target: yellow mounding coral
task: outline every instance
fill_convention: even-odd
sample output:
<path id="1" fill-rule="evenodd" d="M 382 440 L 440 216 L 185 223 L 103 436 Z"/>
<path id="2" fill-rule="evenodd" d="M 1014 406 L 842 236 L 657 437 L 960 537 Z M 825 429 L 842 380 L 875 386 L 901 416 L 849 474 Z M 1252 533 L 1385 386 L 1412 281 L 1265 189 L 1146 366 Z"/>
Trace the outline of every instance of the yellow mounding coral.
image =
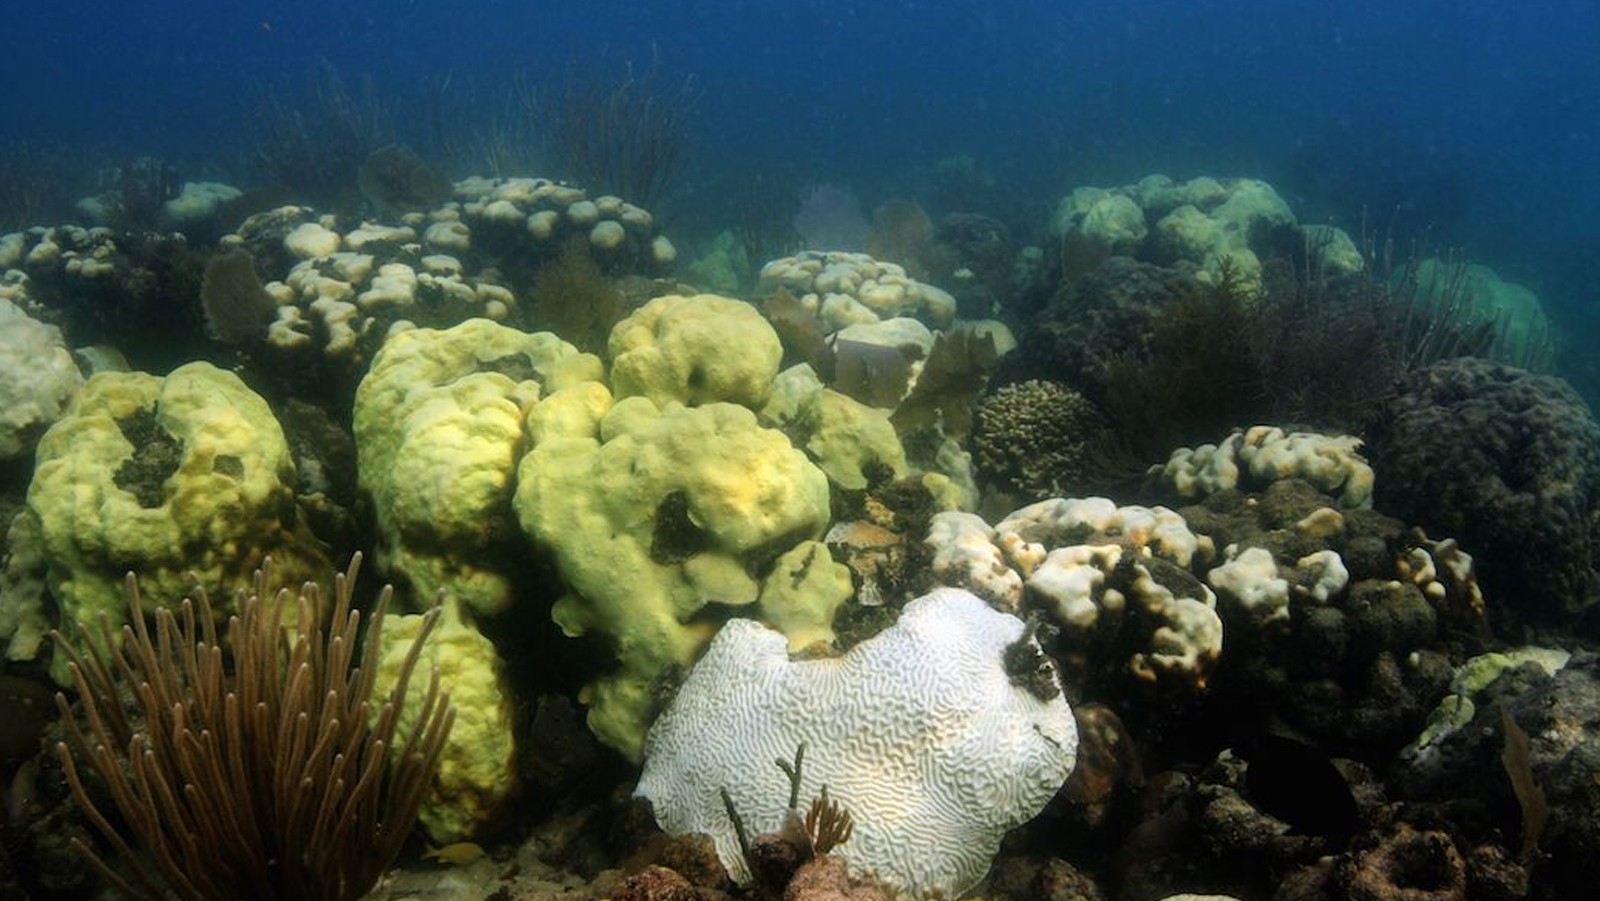
<path id="1" fill-rule="evenodd" d="M 752 411 L 726 402 L 693 407 L 630 396 L 611 404 L 603 386 L 593 384 L 558 391 L 533 409 L 528 428 L 537 441 L 519 465 L 514 505 L 524 531 L 553 555 L 570 593 L 556 604 L 551 615 L 569 636 L 597 632 L 609 637 L 617 655 L 618 669 L 585 688 L 590 728 L 603 740 L 637 762 L 645 733 L 657 710 L 656 683 L 674 667 L 690 666 L 719 624 L 703 612 L 707 604 L 746 605 L 758 600 L 762 576 L 779 556 L 801 542 L 818 537 L 829 519 L 828 478 L 780 432 L 761 427 Z"/>
<path id="2" fill-rule="evenodd" d="M 854 590 L 850 567 L 834 561 L 825 543 L 813 540 L 800 543 L 781 556 L 762 586 L 759 603 L 762 620 L 786 636 L 791 652 L 799 653 L 815 645 L 829 645 L 834 641 L 833 620 L 836 610 L 853 596 Z"/>
<path id="3" fill-rule="evenodd" d="M 617 397 L 644 396 L 661 405 L 673 400 L 691 406 L 723 401 L 758 409 L 765 400 L 783 354 L 778 334 L 754 306 L 742 301 L 706 294 L 691 296 L 663 296 L 650 301 L 613 327 L 608 344 L 612 388 Z"/>
<path id="4" fill-rule="evenodd" d="M 903 478 L 908 472 L 905 451 L 886 411 L 865 405 L 844 394 L 825 388 L 814 393 L 803 402 L 791 426 L 797 433 L 796 440 L 832 480 L 843 488 L 860 490 L 868 486 L 868 470 L 875 466 L 885 467 L 893 478 Z"/>
<path id="5" fill-rule="evenodd" d="M 332 567 L 295 509 L 296 473 L 284 435 L 266 402 L 233 374 L 201 361 L 181 366 L 164 378 L 142 373 L 103 373 L 92 376 L 69 410 L 41 439 L 27 501 L 29 514 L 37 519 L 52 593 L 60 607 L 60 622 L 74 635 L 107 614 L 114 627 L 126 620 L 125 572 L 137 566 L 144 595 L 155 606 L 172 606 L 199 586 L 227 598 L 231 586 L 244 583 L 270 553 L 277 573 L 289 584 L 322 578 Z M 64 684 L 69 680 L 64 657 L 56 656 L 51 673 Z"/>
<path id="6" fill-rule="evenodd" d="M 518 533 L 508 512 L 517 457 L 526 443 L 524 418 L 543 392 L 601 377 L 602 362 L 547 332 L 530 334 L 484 319 L 473 319 L 448 329 L 415 329 L 396 333 L 383 346 L 356 392 L 354 417 L 360 484 L 372 499 L 380 539 L 379 560 L 384 569 L 407 583 L 411 603 L 421 604 L 443 589 L 477 612 L 498 612 L 510 601 L 514 588 L 495 558 Z"/>
<path id="7" fill-rule="evenodd" d="M 419 819 L 433 843 L 444 844 L 471 839 L 481 825 L 488 822 L 514 792 L 516 784 L 512 701 L 502 678 L 503 664 L 493 644 L 462 616 L 461 602 L 446 596 L 436 628 L 426 637 L 416 664 L 422 672 L 436 668 L 455 715 L 454 723 L 444 744 L 435 778 L 420 807 Z M 413 642 L 427 624 L 425 615 L 390 615 L 383 620 L 373 694 L 384 697 L 404 674 Z M 415 729 L 425 696 L 413 689 L 397 719 L 397 734 L 409 734 Z M 375 723 L 383 712 L 375 706 L 370 712 Z"/>

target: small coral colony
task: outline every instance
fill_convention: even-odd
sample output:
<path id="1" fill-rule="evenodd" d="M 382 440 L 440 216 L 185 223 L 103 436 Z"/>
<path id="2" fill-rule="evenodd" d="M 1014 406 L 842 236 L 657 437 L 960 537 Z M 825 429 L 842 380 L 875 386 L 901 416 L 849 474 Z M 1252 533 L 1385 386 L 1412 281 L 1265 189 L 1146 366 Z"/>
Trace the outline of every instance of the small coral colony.
<path id="1" fill-rule="evenodd" d="M 1272 185 L 1251 178 L 1165 178 L 1070 191 L 1047 222 L 1012 222 L 913 195 L 886 200 L 869 218 L 847 188 L 804 190 L 765 222 L 677 233 L 651 209 L 666 179 L 631 158 L 562 181 L 527 172 L 453 178 L 406 148 L 382 146 L 294 194 L 151 177 L 153 163 L 52 225 L 28 222 L 0 238 L 0 507 L 5 527 L 0 623 L 6 656 L 4 896 L 90 898 L 107 883 L 128 897 L 182 899 L 424 897 L 546 898 L 1157 898 L 1189 892 L 1286 899 L 1572 898 L 1600 876 L 1594 599 L 1600 596 L 1600 425 L 1551 369 L 1555 344 L 1536 296 L 1485 268 L 1443 255 L 1391 260 L 1366 236 L 1300 222 Z"/>

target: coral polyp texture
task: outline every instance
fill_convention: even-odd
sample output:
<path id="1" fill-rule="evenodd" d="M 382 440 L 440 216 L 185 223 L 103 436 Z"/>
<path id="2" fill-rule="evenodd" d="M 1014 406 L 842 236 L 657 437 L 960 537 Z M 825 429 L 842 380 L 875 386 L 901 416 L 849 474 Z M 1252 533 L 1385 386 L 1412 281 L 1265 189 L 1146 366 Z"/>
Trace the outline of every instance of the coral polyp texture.
<path id="1" fill-rule="evenodd" d="M 1064 486 L 1083 480 L 1089 467 L 1091 443 L 1105 434 L 1104 416 L 1081 394 L 1062 383 L 1043 380 L 1030 380 L 1001 387 L 984 397 L 975 411 L 971 452 L 981 481 L 999 490 L 1031 497 L 1043 497 L 1062 492 Z"/>
<path id="2" fill-rule="evenodd" d="M 1020 620 L 992 609 L 969 592 L 945 587 L 907 604 L 897 623 L 838 658 L 791 662 L 785 636 L 747 619 L 726 624 L 649 734 L 638 794 L 650 800 L 661 827 L 672 833 L 709 833 L 728 872 L 744 882 L 751 877 L 720 793 L 750 823 L 782 822 L 789 793 L 788 778 L 771 762 L 792 759 L 801 744 L 807 749 L 799 798 L 817 797 L 823 788 L 855 821 L 853 836 L 836 850 L 856 873 L 868 873 L 914 897 L 957 897 L 984 876 L 1005 832 L 1031 819 L 1054 795 L 1074 767 L 1077 728 L 1052 668 L 1047 683 L 1057 691 L 1043 698 L 1025 686 L 1027 673 L 1016 673 L 1008 649 L 1020 642 L 1033 643 Z"/>
<path id="3" fill-rule="evenodd" d="M 297 514 L 295 500 L 296 472 L 284 434 L 268 405 L 235 375 L 202 362 L 183 365 L 164 378 L 142 373 L 102 373 L 91 377 L 66 415 L 41 438 L 27 504 L 38 523 L 50 588 L 68 632 L 92 624 L 103 612 L 119 625 L 127 613 L 122 577 L 136 561 L 141 573 L 140 589 L 153 605 L 173 604 L 200 586 L 225 599 L 271 554 L 278 574 L 289 584 L 323 577 L 330 567 L 319 546 Z M 65 661 L 58 657 L 53 671 L 58 679 L 66 679 Z"/>

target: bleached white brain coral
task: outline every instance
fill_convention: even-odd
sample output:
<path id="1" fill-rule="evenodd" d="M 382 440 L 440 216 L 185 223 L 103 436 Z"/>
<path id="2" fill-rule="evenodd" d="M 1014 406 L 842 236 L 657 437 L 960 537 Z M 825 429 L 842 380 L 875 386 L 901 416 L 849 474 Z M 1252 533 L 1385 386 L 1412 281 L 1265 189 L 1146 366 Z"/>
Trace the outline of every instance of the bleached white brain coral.
<path id="1" fill-rule="evenodd" d="M 733 620 L 724 626 L 648 736 L 638 794 L 652 801 L 658 822 L 668 833 L 708 833 L 728 871 L 743 882 L 750 877 L 719 793 L 725 788 L 742 819 L 757 831 L 780 824 L 789 795 L 788 779 L 772 761 L 792 759 L 801 743 L 807 746 L 800 799 L 815 798 L 823 786 L 855 819 L 854 834 L 838 851 L 856 873 L 870 873 L 914 896 L 956 897 L 983 877 L 1006 831 L 1029 820 L 1052 798 L 1074 766 L 1078 732 L 1062 694 L 1042 700 L 1007 673 L 1006 649 L 1023 637 L 1024 623 L 961 589 L 941 588 L 908 604 L 895 625 L 838 658 L 790 662 L 785 636 L 750 620 Z"/>

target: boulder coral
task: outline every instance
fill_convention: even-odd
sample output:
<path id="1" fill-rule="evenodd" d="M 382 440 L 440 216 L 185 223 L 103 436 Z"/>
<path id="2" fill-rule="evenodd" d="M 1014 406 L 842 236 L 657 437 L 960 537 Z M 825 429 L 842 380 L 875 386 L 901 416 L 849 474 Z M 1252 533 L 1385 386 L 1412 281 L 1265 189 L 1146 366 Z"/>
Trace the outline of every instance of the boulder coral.
<path id="1" fill-rule="evenodd" d="M 675 667 L 689 667 L 715 631 L 715 620 L 704 615 L 708 605 L 745 606 L 756 601 L 774 561 L 801 542 L 819 537 L 829 518 L 828 478 L 778 431 L 762 427 L 748 408 L 721 402 L 691 408 L 638 396 L 616 400 L 596 381 L 558 391 L 533 409 L 529 419 L 534 445 L 518 466 L 514 508 L 524 531 L 551 554 L 570 592 L 556 603 L 551 615 L 569 636 L 596 633 L 610 639 L 618 668 L 585 688 L 589 724 L 598 737 L 634 760 L 639 758 L 646 729 L 657 711 L 656 684 Z"/>
<path id="2" fill-rule="evenodd" d="M 1374 467 L 1384 474 L 1376 499 L 1381 509 L 1438 533 L 1452 535 L 1478 555 L 1485 592 L 1501 617 L 1519 622 L 1554 625 L 1580 619 L 1600 601 L 1600 427 L 1585 402 L 1563 381 L 1484 360 L 1467 358 L 1441 362 L 1407 377 L 1367 436 Z M 1584 628 L 1593 635 L 1597 627 L 1590 618 Z"/>
<path id="3" fill-rule="evenodd" d="M 419 810 L 419 819 L 431 841 L 439 845 L 468 840 L 491 820 L 517 788 L 512 698 L 503 679 L 503 663 L 493 644 L 464 618 L 461 602 L 447 598 L 435 628 L 424 640 L 403 709 L 398 712 L 398 734 L 410 735 L 417 726 L 426 692 L 418 674 L 437 669 L 441 686 L 447 690 L 454 718 L 440 756 L 439 767 Z M 385 697 L 407 671 L 406 660 L 426 620 L 423 614 L 390 614 L 383 620 L 374 694 Z M 370 711 L 374 722 L 385 713 L 380 706 Z M 399 758 L 406 749 L 394 747 L 391 756 Z"/>
<path id="4" fill-rule="evenodd" d="M 356 392 L 353 426 L 357 449 L 360 485 L 371 499 L 379 538 L 378 563 L 383 570 L 402 581 L 411 604 L 425 605 L 443 589 L 478 613 L 500 612 L 515 593 L 501 555 L 520 536 L 509 511 L 519 453 L 526 444 L 525 417 L 543 393 L 599 377 L 603 368 L 597 356 L 585 354 L 550 333 L 527 333 L 483 319 L 473 319 L 446 330 L 414 329 L 396 333 L 383 346 Z"/>
<path id="5" fill-rule="evenodd" d="M 198 361 L 179 367 L 164 378 L 142 373 L 102 373 L 91 377 L 64 417 L 42 436 L 27 501 L 28 514 L 37 520 L 50 590 L 60 607 L 60 621 L 69 632 L 108 616 L 115 627 L 126 620 L 123 575 L 137 565 L 141 591 L 152 606 L 172 605 L 201 586 L 217 599 L 230 599 L 271 554 L 275 571 L 288 585 L 323 577 L 330 568 L 322 549 L 298 515 L 295 500 L 296 473 L 282 429 L 266 402 L 232 373 Z M 66 680 L 65 660 L 58 656 L 51 669 L 57 680 Z"/>
<path id="6" fill-rule="evenodd" d="M 39 434 L 61 415 L 83 381 L 58 328 L 35 320 L 0 292 L 0 461 L 18 458 L 30 451 Z"/>
<path id="7" fill-rule="evenodd" d="M 642 395 L 661 405 L 671 400 L 691 406 L 721 400 L 758 409 L 765 401 L 783 354 L 780 338 L 755 307 L 742 301 L 711 295 L 682 296 L 670 295 L 654 298 L 612 328 L 607 350 L 611 363 L 611 387 L 618 398 Z"/>

